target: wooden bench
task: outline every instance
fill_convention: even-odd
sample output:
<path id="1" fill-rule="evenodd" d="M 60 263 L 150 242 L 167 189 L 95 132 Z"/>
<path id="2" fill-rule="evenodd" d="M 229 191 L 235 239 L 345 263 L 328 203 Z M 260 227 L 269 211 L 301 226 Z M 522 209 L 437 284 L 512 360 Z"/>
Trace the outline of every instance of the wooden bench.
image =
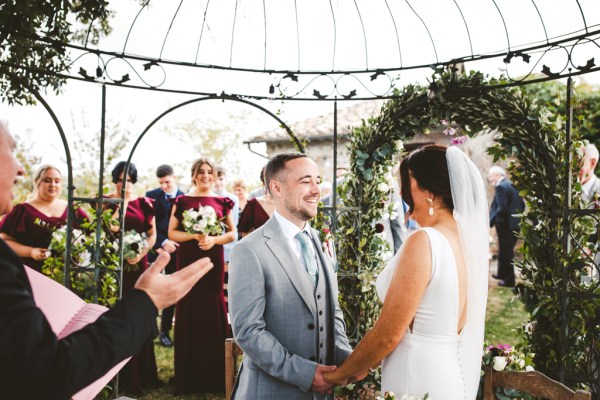
<path id="1" fill-rule="evenodd" d="M 237 345 L 233 339 L 229 338 L 225 340 L 225 374 L 226 400 L 230 399 L 235 381 L 237 378 L 239 370 L 240 358 L 243 354 L 243 352 Z"/>
<path id="2" fill-rule="evenodd" d="M 530 394 L 535 397 L 539 397 L 549 400 L 591 400 L 591 392 L 580 390 L 574 392 L 562 384 L 537 371 L 526 372 L 516 371 L 503 371 L 499 372 L 487 367 L 484 374 L 484 389 L 483 400 L 496 400 L 495 392 L 497 387 L 518 390 Z"/>

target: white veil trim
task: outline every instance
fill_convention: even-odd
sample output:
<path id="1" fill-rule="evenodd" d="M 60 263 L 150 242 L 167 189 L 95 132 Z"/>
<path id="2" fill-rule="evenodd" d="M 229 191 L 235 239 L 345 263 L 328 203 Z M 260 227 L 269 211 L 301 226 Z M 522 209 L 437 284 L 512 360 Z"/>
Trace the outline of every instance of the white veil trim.
<path id="1" fill-rule="evenodd" d="M 454 218 L 457 223 L 464 258 L 467 270 L 468 283 L 467 298 L 467 319 L 466 324 L 461 333 L 460 352 L 464 373 L 464 382 L 468 400 L 476 398 L 480 378 L 481 362 L 483 351 L 485 318 L 488 290 L 489 260 L 489 215 L 487 198 L 481 173 L 469 158 L 458 147 L 448 147 L 446 153 L 446 158 L 448 167 L 454 210 Z"/>

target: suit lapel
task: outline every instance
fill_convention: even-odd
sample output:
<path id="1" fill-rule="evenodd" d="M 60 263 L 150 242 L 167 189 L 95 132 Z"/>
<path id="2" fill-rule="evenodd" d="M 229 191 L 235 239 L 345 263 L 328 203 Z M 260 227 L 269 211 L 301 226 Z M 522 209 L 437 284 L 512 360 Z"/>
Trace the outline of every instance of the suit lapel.
<path id="1" fill-rule="evenodd" d="M 271 218 L 264 224 L 263 235 L 265 238 L 266 244 L 272 252 L 278 263 L 283 269 L 300 296 L 314 315 L 316 315 L 316 307 L 313 293 L 307 278 L 300 273 L 303 269 L 300 262 L 289 247 L 287 241 L 284 237 L 284 234 L 275 218 Z"/>

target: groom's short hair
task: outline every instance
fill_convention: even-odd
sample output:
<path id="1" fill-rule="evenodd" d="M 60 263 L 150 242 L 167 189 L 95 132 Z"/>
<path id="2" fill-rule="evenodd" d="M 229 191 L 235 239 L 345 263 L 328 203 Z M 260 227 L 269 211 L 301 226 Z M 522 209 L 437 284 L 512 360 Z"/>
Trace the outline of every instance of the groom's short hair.
<path id="1" fill-rule="evenodd" d="M 295 159 L 308 157 L 307 155 L 302 153 L 281 153 L 271 158 L 265 167 L 264 180 L 265 187 L 268 193 L 272 194 L 269 185 L 270 181 L 274 179 L 285 169 L 287 162 Z"/>

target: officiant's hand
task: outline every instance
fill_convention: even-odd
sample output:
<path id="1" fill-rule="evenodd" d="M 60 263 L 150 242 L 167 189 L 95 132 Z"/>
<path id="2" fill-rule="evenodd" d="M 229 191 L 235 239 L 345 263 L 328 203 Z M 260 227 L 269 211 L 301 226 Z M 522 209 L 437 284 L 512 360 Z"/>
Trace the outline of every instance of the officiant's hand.
<path id="1" fill-rule="evenodd" d="M 158 310 L 160 310 L 174 304 L 187 294 L 197 281 L 213 268 L 213 264 L 207 256 L 194 262 L 174 273 L 166 275 L 161 274 L 167 265 L 170 259 L 169 254 L 163 251 L 159 251 L 158 257 L 139 278 L 135 284 L 135 288 L 144 291 L 150 298 Z"/>
<path id="2" fill-rule="evenodd" d="M 330 366 L 318 364 L 313 379 L 311 386 L 311 390 L 322 394 L 327 393 L 331 393 L 331 389 L 333 385 L 324 380 L 323 375 L 325 373 L 330 373 L 336 370 L 338 368 L 335 366 Z"/>

